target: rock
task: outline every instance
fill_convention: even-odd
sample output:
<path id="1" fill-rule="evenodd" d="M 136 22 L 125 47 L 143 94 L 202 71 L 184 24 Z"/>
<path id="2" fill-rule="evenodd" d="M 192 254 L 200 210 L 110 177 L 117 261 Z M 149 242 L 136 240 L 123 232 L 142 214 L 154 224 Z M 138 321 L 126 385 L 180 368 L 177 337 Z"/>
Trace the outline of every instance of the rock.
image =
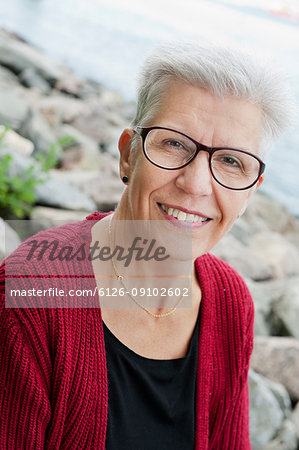
<path id="1" fill-rule="evenodd" d="M 49 180 L 42 184 L 38 184 L 35 189 L 35 192 L 37 196 L 37 203 L 41 205 L 45 205 L 54 207 L 58 208 L 74 210 L 86 210 L 92 212 L 96 210 L 96 206 L 93 200 L 87 195 L 74 186 L 73 186 L 62 180 L 58 180 L 51 177 Z"/>
<path id="2" fill-rule="evenodd" d="M 56 179 L 60 180 L 64 180 L 82 190 L 83 190 L 83 188 L 84 184 L 88 183 L 95 178 L 99 177 L 99 171 L 97 170 L 90 171 L 80 170 L 68 170 L 62 171 L 57 169 L 53 169 L 50 171 L 52 176 Z"/>
<path id="3" fill-rule="evenodd" d="M 281 427 L 278 431 L 277 436 L 263 447 L 263 450 L 297 450 L 297 441 L 295 425 L 289 420 L 285 420 Z"/>
<path id="4" fill-rule="evenodd" d="M 35 69 L 31 67 L 26 67 L 19 75 L 19 79 L 24 86 L 38 90 L 40 93 L 45 95 L 50 93 L 51 89 L 51 87 L 49 83 L 42 77 L 39 74 Z"/>
<path id="5" fill-rule="evenodd" d="M 58 170 L 50 172 L 58 179 L 64 179 L 75 186 L 90 197 L 96 204 L 98 210 L 105 211 L 113 210 L 119 201 L 124 188 L 124 186 L 119 178 L 118 171 L 118 164 L 111 156 L 104 154 L 106 155 L 102 155 L 103 159 L 102 165 L 99 171 L 82 171 L 78 170 L 66 171 L 62 173 Z"/>
<path id="6" fill-rule="evenodd" d="M 52 176 L 50 171 L 46 174 L 42 172 L 40 164 L 32 157 L 25 157 L 14 150 L 4 147 L 2 150 L 3 154 L 10 154 L 13 158 L 13 163 L 11 166 L 10 175 L 13 176 L 17 175 L 22 176 L 23 172 L 31 166 L 34 166 L 35 176 L 45 181 L 35 186 L 36 203 L 38 204 L 73 210 L 83 210 L 92 211 L 96 210 L 96 206 L 93 200 L 87 195 L 76 187 L 69 184 L 65 181 L 57 179 Z"/>
<path id="7" fill-rule="evenodd" d="M 242 216 L 233 224 L 233 226 L 230 231 L 230 235 L 231 234 L 239 241 L 246 246 L 248 246 L 252 237 L 253 233 L 253 231 L 251 227 Z"/>
<path id="8" fill-rule="evenodd" d="M 127 125 L 125 121 L 121 118 L 120 114 L 110 110 L 99 98 L 90 98 L 85 103 L 85 108 L 84 113 L 77 116 L 72 123 L 72 125 L 86 135 L 90 137 L 99 143 L 106 144 L 110 142 L 112 137 L 112 131 L 115 127 L 119 127 Z"/>
<path id="9" fill-rule="evenodd" d="M 267 280 L 273 277 L 273 272 L 269 264 L 262 259 L 257 257 L 232 235 L 232 233 L 229 233 L 221 239 L 221 241 L 212 249 L 211 253 L 226 261 L 242 275 L 246 278 L 249 278 L 258 281 Z"/>
<path id="10" fill-rule="evenodd" d="M 265 229 L 265 225 L 269 230 L 281 233 L 293 228 L 294 218 L 288 213 L 287 209 L 274 199 L 272 199 L 265 194 L 258 191 L 252 198 L 244 215 L 245 220 L 258 232 Z M 260 227 L 261 222 L 262 226 Z"/>
<path id="11" fill-rule="evenodd" d="M 275 232 L 268 232 L 264 231 L 254 235 L 248 248 L 252 253 L 261 259 L 271 267 L 276 278 L 284 278 L 295 275 L 299 275 L 299 254 L 296 248 L 281 235 Z"/>
<path id="12" fill-rule="evenodd" d="M 295 246 L 298 252 L 299 252 L 299 221 L 297 218 L 296 224 L 296 228 L 298 228 L 294 231 L 287 232 L 284 236 L 288 239 L 287 240 Z M 297 224 L 298 222 L 298 226 Z"/>
<path id="13" fill-rule="evenodd" d="M 32 209 L 30 216 L 30 221 L 27 220 L 28 225 L 26 229 L 18 230 L 19 235 L 22 235 L 22 239 L 25 239 L 35 234 L 41 230 L 45 230 L 54 227 L 73 222 L 80 221 L 86 218 L 92 211 L 78 211 L 54 208 L 42 206 L 37 206 Z"/>
<path id="14" fill-rule="evenodd" d="M 299 330 L 298 326 L 299 310 L 299 277 L 297 277 L 288 280 L 285 284 L 285 288 L 280 297 L 275 304 L 274 309 L 276 316 L 280 319 L 288 333 L 292 336 L 299 340 Z"/>
<path id="15" fill-rule="evenodd" d="M 5 132 L 5 136 L 3 139 L 3 144 L 9 147 L 14 149 L 18 152 L 25 156 L 30 156 L 33 152 L 34 149 L 34 145 L 30 140 L 26 139 L 10 129 L 9 129 Z M 0 136 L 4 131 L 4 127 L 0 125 Z"/>
<path id="16" fill-rule="evenodd" d="M 69 170 L 73 169 L 90 170 L 94 170 L 101 167 L 102 163 L 102 159 L 99 148 L 96 142 L 73 127 L 69 125 L 63 125 L 56 131 L 56 137 L 59 139 L 68 136 L 74 139 L 74 143 L 67 147 L 64 151 L 61 158 L 61 168 Z"/>
<path id="17" fill-rule="evenodd" d="M 48 223 L 47 229 L 54 226 L 58 226 L 69 223 L 84 220 L 90 213 L 90 211 L 86 211 L 66 210 L 47 207 L 41 206 L 37 206 L 32 209 L 32 211 L 30 215 L 30 219 L 34 221 L 43 221 Z"/>
<path id="18" fill-rule="evenodd" d="M 250 438 L 253 450 L 259 450 L 273 438 L 274 438 L 277 432 L 281 426 L 284 418 L 284 413 L 281 409 L 275 396 L 268 385 L 267 379 L 256 373 L 252 370 L 249 370 L 249 384 L 250 406 Z"/>
<path id="19" fill-rule="evenodd" d="M 79 91 L 78 96 L 80 99 L 87 99 L 91 97 L 96 97 L 100 96 L 105 89 L 102 85 L 102 84 L 94 80 L 87 79 L 89 80 L 84 80 L 84 82 L 80 89 L 80 93 Z"/>
<path id="20" fill-rule="evenodd" d="M 42 229 L 35 221 L 28 220 L 24 219 L 26 220 L 7 220 L 7 221 L 10 225 L 14 231 L 19 237 L 21 241 L 22 242 L 29 237 L 31 237 Z"/>
<path id="21" fill-rule="evenodd" d="M 51 127 L 57 127 L 64 123 L 72 123 L 76 117 L 86 113 L 86 106 L 82 100 L 77 99 L 73 98 L 57 93 L 55 93 L 49 97 L 45 97 L 40 100 L 37 106 L 39 110 L 43 115 L 46 120 Z"/>
<path id="22" fill-rule="evenodd" d="M 251 359 L 251 367 L 256 371 L 262 374 L 272 380 L 283 384 L 287 390 L 292 400 L 299 400 L 299 380 L 298 376 L 299 370 L 299 342 L 293 338 L 281 337 L 269 337 L 255 336 L 254 341 L 254 347 Z"/>
<path id="23" fill-rule="evenodd" d="M 120 200 L 124 187 L 121 182 L 117 179 L 106 179 L 100 176 L 90 181 L 90 184 L 84 186 L 84 192 L 92 198 L 96 204 L 98 209 L 102 211 L 110 211 L 114 209 L 117 205 Z"/>
<path id="24" fill-rule="evenodd" d="M 33 92 L 20 86 L 11 86 L 1 90 L 0 115 L 0 124 L 6 125 L 16 130 L 18 129 L 24 121 L 32 104 L 36 101 L 38 97 L 37 93 L 33 93 Z"/>
<path id="25" fill-rule="evenodd" d="M 5 154 L 11 155 L 12 159 L 9 171 L 9 175 L 12 177 L 15 176 L 19 176 L 21 177 L 25 170 L 32 166 L 34 167 L 34 172 L 37 177 L 44 179 L 46 175 L 42 171 L 40 164 L 31 156 L 25 156 L 9 145 L 3 144 L 3 146 L 1 149 L 1 155 L 7 155 Z"/>
<path id="26" fill-rule="evenodd" d="M 299 402 L 298 402 L 295 407 L 290 417 L 290 419 L 293 423 L 294 424 L 297 438 L 299 439 Z"/>
<path id="27" fill-rule="evenodd" d="M 58 80 L 55 85 L 55 89 L 62 92 L 75 96 L 80 96 L 80 94 L 85 83 L 82 79 L 80 79 L 73 74 L 73 73 L 68 70 L 65 70 Z"/>
<path id="28" fill-rule="evenodd" d="M 4 67 L 0 66 L 0 88 L 3 89 L 7 88 L 9 86 L 15 86 L 19 84 L 19 81 L 17 76 L 12 72 Z"/>
<path id="29" fill-rule="evenodd" d="M 61 94 L 56 94 L 48 98 L 44 98 L 40 101 L 38 106 L 40 111 L 44 116 L 50 125 L 57 127 L 64 123 L 68 123 L 85 135 L 89 137 L 98 143 L 106 143 L 110 136 L 111 132 L 111 125 L 109 122 L 109 112 L 105 106 L 101 104 L 98 98 L 90 98 L 83 100 L 68 97 Z"/>
<path id="30" fill-rule="evenodd" d="M 46 154 L 49 152 L 51 145 L 55 144 L 57 141 L 56 137 L 52 130 L 42 115 L 35 110 L 30 109 L 27 115 L 21 128 L 20 129 L 20 133 L 25 137 L 31 140 L 34 144 L 34 154 L 38 154 L 41 153 Z"/>
<path id="31" fill-rule="evenodd" d="M 9 221 L 4 221 L 1 217 L 0 220 L 0 262 L 10 254 L 20 245 L 21 241 L 19 237 L 12 227 L 10 226 Z"/>
<path id="32" fill-rule="evenodd" d="M 124 104 L 123 99 L 120 93 L 106 89 L 101 91 L 100 98 L 102 104 L 110 110 L 116 111 L 123 107 Z"/>
<path id="33" fill-rule="evenodd" d="M 74 145 L 67 146 L 64 150 L 59 165 L 61 169 L 69 171 L 72 170 L 80 169 L 81 163 L 84 159 L 84 153 L 82 147 L 78 144 L 72 144 Z"/>
<path id="34" fill-rule="evenodd" d="M 284 293 L 286 282 L 285 280 L 273 280 L 262 282 L 256 282 L 247 279 L 246 282 L 253 297 L 255 309 L 255 317 L 254 332 L 256 336 L 278 335 L 281 329 L 281 322 L 273 312 L 276 303 Z"/>
<path id="35" fill-rule="evenodd" d="M 118 127 L 114 129 L 111 129 L 111 132 L 109 140 L 107 142 L 104 147 L 104 150 L 117 159 L 119 159 L 119 155 L 118 142 L 121 134 L 123 130 L 123 127 Z"/>
<path id="36" fill-rule="evenodd" d="M 282 411 L 284 415 L 284 418 L 288 418 L 290 416 L 291 410 L 292 405 L 290 397 L 285 387 L 280 383 L 271 380 L 267 378 L 266 377 L 268 387 L 271 391 L 277 400 Z"/>
<path id="37" fill-rule="evenodd" d="M 24 69 L 29 68 L 33 69 L 52 85 L 59 79 L 62 72 L 62 70 L 56 63 L 39 51 L 26 43 L 11 37 L 11 36 L 2 30 L 0 34 L 0 63 L 17 74 L 21 73 Z"/>
<path id="38" fill-rule="evenodd" d="M 82 220 L 86 218 L 90 213 L 90 211 L 74 211 L 62 210 L 54 208 L 39 206 L 35 206 L 31 212 L 30 216 L 30 220 L 12 220 L 6 221 L 11 225 L 13 229 L 18 235 L 22 242 L 29 237 L 33 236 L 37 233 L 42 230 L 46 230 L 50 228 L 59 226 L 68 223 Z"/>

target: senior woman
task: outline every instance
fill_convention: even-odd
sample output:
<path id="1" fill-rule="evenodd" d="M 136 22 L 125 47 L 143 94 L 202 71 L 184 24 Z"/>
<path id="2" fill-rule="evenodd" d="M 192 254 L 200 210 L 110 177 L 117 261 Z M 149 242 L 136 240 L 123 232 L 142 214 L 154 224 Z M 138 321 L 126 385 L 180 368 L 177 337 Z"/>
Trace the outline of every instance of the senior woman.
<path id="1" fill-rule="evenodd" d="M 264 158 L 267 145 L 280 134 L 287 122 L 287 100 L 278 77 L 245 55 L 225 49 L 178 42 L 159 46 L 144 62 L 139 83 L 137 111 L 131 128 L 125 129 L 119 138 L 120 176 L 126 187 L 115 212 L 106 214 L 93 213 L 86 220 L 41 232 L 23 243 L 6 261 L 6 277 L 3 264 L 1 270 L 1 401 L 0 448 L 103 449 L 249 449 L 248 372 L 253 343 L 254 308 L 252 300 L 244 281 L 229 265 L 208 253 L 244 212 L 251 197 L 263 180 L 265 169 Z M 153 265 L 148 267 L 139 244 L 147 245 L 149 239 L 135 240 L 131 247 L 131 264 L 126 264 L 121 245 L 112 251 L 117 236 L 127 248 L 138 224 L 159 223 L 160 237 L 153 240 L 170 247 L 160 246 Z M 89 302 L 72 297 L 66 308 L 61 289 L 49 300 L 51 291 L 33 303 L 27 292 L 20 302 L 21 290 L 45 287 L 57 277 L 64 292 L 74 287 L 99 287 Z M 170 289 L 178 287 L 179 293 L 191 286 L 188 304 L 184 303 L 183 295 L 173 296 Z M 161 278 L 154 268 L 160 270 L 166 294 L 151 295 Z M 131 289 L 132 278 L 142 280 L 147 290 Z M 101 251 L 102 258 L 87 257 L 86 248 Z M 6 286 L 6 307 L 4 309 L 5 285 L 21 288 L 12 295 Z M 184 262 L 189 262 L 189 269 L 180 277 Z M 41 242 L 45 243 L 41 255 L 35 252 Z M 132 227 L 115 227 L 130 222 Z M 114 288 L 118 296 L 107 295 Z M 164 268 L 172 267 L 166 278 Z M 76 258 L 69 255 L 75 246 Z"/>

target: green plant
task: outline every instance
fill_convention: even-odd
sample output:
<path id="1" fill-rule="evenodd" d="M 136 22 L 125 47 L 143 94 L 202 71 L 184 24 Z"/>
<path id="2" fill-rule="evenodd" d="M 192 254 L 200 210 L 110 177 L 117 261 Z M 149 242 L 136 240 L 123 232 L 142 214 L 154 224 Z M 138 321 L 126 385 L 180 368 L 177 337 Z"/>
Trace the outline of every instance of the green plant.
<path id="1" fill-rule="evenodd" d="M 41 167 L 41 173 L 38 174 L 34 165 L 30 165 L 22 174 L 22 176 L 10 176 L 13 159 L 12 155 L 0 155 L 0 210 L 4 216 L 12 213 L 16 217 L 21 219 L 28 216 L 32 209 L 32 205 L 36 202 L 35 188 L 37 184 L 45 182 L 47 178 L 44 174 L 57 163 L 59 150 L 62 146 L 74 141 L 72 137 L 65 137 L 50 146 L 48 153 L 37 158 Z M 3 146 L 3 142 L 6 134 L 9 129 L 6 125 L 0 135 L 0 151 Z"/>
<path id="2" fill-rule="evenodd" d="M 35 156 L 36 159 L 40 164 L 43 171 L 46 172 L 53 167 L 55 167 L 57 163 L 59 160 L 59 156 L 61 152 L 61 149 L 76 142 L 74 138 L 71 136 L 66 136 L 61 138 L 56 142 L 51 144 L 47 153 L 41 153 Z"/>
<path id="3" fill-rule="evenodd" d="M 0 158 L 0 209 L 2 209 L 12 213 L 19 218 L 23 218 L 29 214 L 31 210 L 31 206 L 35 201 L 36 198 L 34 193 L 34 189 L 37 184 L 43 182 L 43 180 L 36 177 L 34 166 L 31 166 L 24 171 L 22 178 L 18 176 L 10 177 L 8 174 L 11 163 L 13 159 L 11 155 L 6 155 Z"/>

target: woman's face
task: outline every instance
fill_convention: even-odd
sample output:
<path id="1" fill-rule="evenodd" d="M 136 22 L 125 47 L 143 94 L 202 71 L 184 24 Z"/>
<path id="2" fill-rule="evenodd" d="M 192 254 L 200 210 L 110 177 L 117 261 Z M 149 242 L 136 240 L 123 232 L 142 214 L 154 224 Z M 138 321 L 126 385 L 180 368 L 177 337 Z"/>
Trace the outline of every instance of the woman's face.
<path id="1" fill-rule="evenodd" d="M 118 218 L 130 220 L 166 220 L 176 231 L 178 226 L 190 229 L 190 223 L 179 221 L 167 213 L 165 209 L 172 208 L 198 215 L 202 218 L 209 218 L 205 221 L 200 220 L 192 225 L 192 245 L 194 256 L 199 256 L 209 251 L 231 227 L 238 216 L 244 212 L 250 198 L 257 186 L 245 191 L 234 191 L 223 187 L 214 180 L 209 169 L 208 152 L 201 151 L 187 167 L 176 170 L 164 170 L 153 165 L 143 155 L 141 138 L 138 148 L 131 152 L 130 146 L 132 130 L 126 129 L 118 142 L 121 156 L 120 165 L 121 176 L 129 176 L 128 186 L 117 209 Z M 219 99 L 203 89 L 175 80 L 164 95 L 161 107 L 147 126 L 159 126 L 171 128 L 183 132 L 204 145 L 212 147 L 224 146 L 248 151 L 257 155 L 262 131 L 262 115 L 259 107 L 249 102 L 231 97 Z"/>

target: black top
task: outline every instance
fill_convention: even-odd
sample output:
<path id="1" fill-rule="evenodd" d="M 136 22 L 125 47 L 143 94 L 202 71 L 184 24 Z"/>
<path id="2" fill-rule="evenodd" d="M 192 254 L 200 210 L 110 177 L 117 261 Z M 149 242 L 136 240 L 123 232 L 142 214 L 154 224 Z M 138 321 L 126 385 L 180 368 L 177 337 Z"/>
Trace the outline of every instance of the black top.
<path id="1" fill-rule="evenodd" d="M 170 360 L 156 360 L 143 357 L 135 353 L 119 341 L 104 324 L 104 333 L 108 373 L 108 418 L 106 444 L 106 450 L 193 450 L 195 439 L 195 401 L 199 322 L 199 315 L 186 357 Z"/>

